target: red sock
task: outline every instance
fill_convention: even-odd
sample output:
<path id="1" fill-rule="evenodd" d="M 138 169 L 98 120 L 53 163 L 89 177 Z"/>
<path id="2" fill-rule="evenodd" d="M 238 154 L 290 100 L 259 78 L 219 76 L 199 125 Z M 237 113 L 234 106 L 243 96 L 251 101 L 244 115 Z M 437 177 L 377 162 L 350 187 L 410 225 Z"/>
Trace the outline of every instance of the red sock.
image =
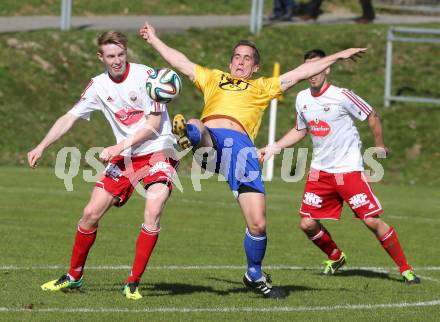
<path id="1" fill-rule="evenodd" d="M 400 272 L 401 273 L 409 269 L 412 269 L 410 265 L 409 265 L 402 249 L 396 233 L 392 226 L 383 236 L 379 238 L 379 240 L 383 247 L 399 268 Z"/>
<path id="2" fill-rule="evenodd" d="M 139 234 L 136 244 L 136 252 L 131 273 L 127 280 L 128 283 L 139 282 L 144 272 L 150 257 L 157 242 L 160 229 L 156 230 L 148 230 L 143 224 L 142 228 Z"/>
<path id="3" fill-rule="evenodd" d="M 338 260 L 340 257 L 342 253 L 340 249 L 338 248 L 336 244 L 332 239 L 330 234 L 325 228 L 321 227 L 318 233 L 317 233 L 312 237 L 310 237 L 310 240 L 317 246 L 325 253 L 326 253 L 329 259 L 332 260 Z"/>
<path id="4" fill-rule="evenodd" d="M 94 243 L 97 234 L 97 230 L 96 228 L 89 230 L 83 229 L 78 225 L 77 231 L 73 248 L 72 253 L 69 274 L 72 277 L 77 280 L 81 278 L 86 260 L 90 249 Z"/>

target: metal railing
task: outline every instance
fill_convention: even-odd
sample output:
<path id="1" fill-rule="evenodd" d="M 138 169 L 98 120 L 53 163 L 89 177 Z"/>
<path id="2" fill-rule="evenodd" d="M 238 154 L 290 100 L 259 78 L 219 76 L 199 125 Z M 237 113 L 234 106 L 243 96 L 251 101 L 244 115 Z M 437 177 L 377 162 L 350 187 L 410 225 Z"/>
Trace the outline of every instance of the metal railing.
<path id="1" fill-rule="evenodd" d="M 440 35 L 440 29 L 413 28 L 401 27 L 391 27 L 388 31 L 386 50 L 386 59 L 385 82 L 384 105 L 388 107 L 391 101 L 414 102 L 440 104 L 440 99 L 423 97 L 405 96 L 400 96 L 392 95 L 391 91 L 392 83 L 393 48 L 393 42 L 418 43 L 427 43 L 440 44 L 440 38 L 430 37 L 404 37 L 396 35 L 400 33 L 424 35 Z"/>
<path id="2" fill-rule="evenodd" d="M 373 3 L 376 9 L 382 9 L 396 11 L 407 14 L 416 13 L 414 14 L 435 15 L 440 15 L 440 4 L 439 0 L 377 0 Z"/>

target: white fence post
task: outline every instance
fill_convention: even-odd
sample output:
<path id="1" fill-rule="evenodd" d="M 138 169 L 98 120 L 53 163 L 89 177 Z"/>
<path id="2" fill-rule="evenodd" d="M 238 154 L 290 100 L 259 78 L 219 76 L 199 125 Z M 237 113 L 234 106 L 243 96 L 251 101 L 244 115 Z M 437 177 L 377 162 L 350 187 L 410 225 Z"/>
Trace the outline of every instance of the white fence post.
<path id="1" fill-rule="evenodd" d="M 61 30 L 70 30 L 71 26 L 71 20 L 72 4 L 72 0 L 62 0 L 61 7 L 61 20 L 60 24 Z"/>
<path id="2" fill-rule="evenodd" d="M 275 144 L 276 128 L 277 106 L 278 100 L 276 99 L 272 99 L 270 105 L 269 133 L 268 134 L 268 145 Z M 265 166 L 263 167 L 265 171 L 264 176 L 264 181 L 270 181 L 273 179 L 274 167 L 274 162 L 275 156 L 274 156 L 265 162 Z M 274 67 L 273 76 L 277 78 L 280 74 L 280 64 L 275 62 Z"/>
<path id="3" fill-rule="evenodd" d="M 391 27 L 388 31 L 387 41 L 386 52 L 386 59 L 385 84 L 385 88 L 384 103 L 385 107 L 389 107 L 390 106 L 390 102 L 389 97 L 391 96 L 392 70 L 392 51 L 393 47 L 392 40 L 393 35 L 392 33 L 392 29 Z"/>
<path id="4" fill-rule="evenodd" d="M 251 12 L 250 29 L 251 33 L 255 34 L 259 33 L 262 27 L 263 15 L 264 0 L 252 0 Z"/>

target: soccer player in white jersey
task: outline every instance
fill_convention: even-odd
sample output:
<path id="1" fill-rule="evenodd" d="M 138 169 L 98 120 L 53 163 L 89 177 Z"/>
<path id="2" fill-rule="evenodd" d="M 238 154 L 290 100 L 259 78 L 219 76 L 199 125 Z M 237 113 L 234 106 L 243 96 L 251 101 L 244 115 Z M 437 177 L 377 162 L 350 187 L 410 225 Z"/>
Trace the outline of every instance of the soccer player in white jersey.
<path id="1" fill-rule="evenodd" d="M 259 150 L 261 159 L 266 160 L 283 149 L 301 141 L 309 131 L 312 137 L 313 149 L 313 159 L 305 187 L 300 213 L 301 218 L 300 227 L 314 244 L 320 248 L 329 258 L 324 263 L 324 275 L 332 275 L 346 263 L 346 256 L 338 247 L 327 230 L 319 220 L 324 219 L 340 220 L 343 201 L 347 202 L 357 218 L 361 219 L 364 223 L 376 236 L 385 250 L 397 265 L 404 280 L 409 284 L 419 283 L 420 279 L 415 275 L 404 254 L 394 229 L 382 220 L 379 216 L 383 211 L 378 199 L 374 194 L 365 176 L 361 152 L 361 140 L 355 124 L 356 120 L 362 121 L 367 120 L 374 138 L 377 153 L 386 153 L 380 119 L 371 106 L 351 91 L 331 85 L 327 80 L 330 68 L 310 78 L 310 88 L 302 91 L 297 95 L 296 104 L 297 121 L 295 126 L 276 143 Z M 326 56 L 319 48 L 306 53 L 304 57 L 305 61 L 316 61 Z"/>
<path id="2" fill-rule="evenodd" d="M 163 208 L 171 192 L 172 180 L 177 162 L 174 153 L 175 138 L 172 133 L 166 106 L 153 101 L 147 96 L 146 82 L 153 68 L 144 65 L 129 63 L 127 59 L 127 37 L 120 32 L 110 31 L 102 34 L 98 39 L 98 59 L 106 66 L 106 71 L 90 81 L 77 104 L 57 120 L 41 142 L 27 155 L 30 168 L 35 168 L 45 149 L 69 130 L 79 118 L 89 120 L 92 111 L 101 111 L 111 126 L 118 144 L 105 148 L 99 157 L 108 164 L 105 172 L 94 188 L 78 225 L 72 253 L 69 271 L 58 279 L 43 284 L 41 288 L 46 291 L 55 291 L 81 288 L 83 281 L 83 272 L 87 256 L 95 240 L 99 221 L 111 206 L 120 207 L 129 199 L 137 183 L 141 180 L 146 192 L 146 199 L 143 223 L 136 244 L 136 252 L 131 273 L 123 290 L 124 295 L 128 298 L 137 300 L 143 297 L 138 290 L 139 282 L 157 241 L 160 230 L 159 222 Z"/>

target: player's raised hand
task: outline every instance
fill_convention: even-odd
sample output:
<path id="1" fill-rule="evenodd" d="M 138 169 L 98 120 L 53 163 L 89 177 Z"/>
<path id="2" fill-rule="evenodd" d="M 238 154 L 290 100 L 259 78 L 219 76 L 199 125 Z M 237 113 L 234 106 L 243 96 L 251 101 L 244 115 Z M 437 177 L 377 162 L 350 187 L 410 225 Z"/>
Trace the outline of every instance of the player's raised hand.
<path id="1" fill-rule="evenodd" d="M 354 61 L 355 61 L 360 58 L 362 58 L 363 54 L 365 54 L 368 49 L 369 48 L 351 48 L 338 52 L 338 55 L 339 59 L 350 59 Z"/>
<path id="2" fill-rule="evenodd" d="M 38 164 L 38 162 L 42 155 L 43 151 L 41 148 L 37 147 L 27 153 L 28 163 L 31 168 L 35 168 Z"/>
<path id="3" fill-rule="evenodd" d="M 154 27 L 146 21 L 142 27 L 139 31 L 139 35 L 145 40 L 150 43 L 152 38 L 155 37 L 156 37 L 156 32 Z"/>

